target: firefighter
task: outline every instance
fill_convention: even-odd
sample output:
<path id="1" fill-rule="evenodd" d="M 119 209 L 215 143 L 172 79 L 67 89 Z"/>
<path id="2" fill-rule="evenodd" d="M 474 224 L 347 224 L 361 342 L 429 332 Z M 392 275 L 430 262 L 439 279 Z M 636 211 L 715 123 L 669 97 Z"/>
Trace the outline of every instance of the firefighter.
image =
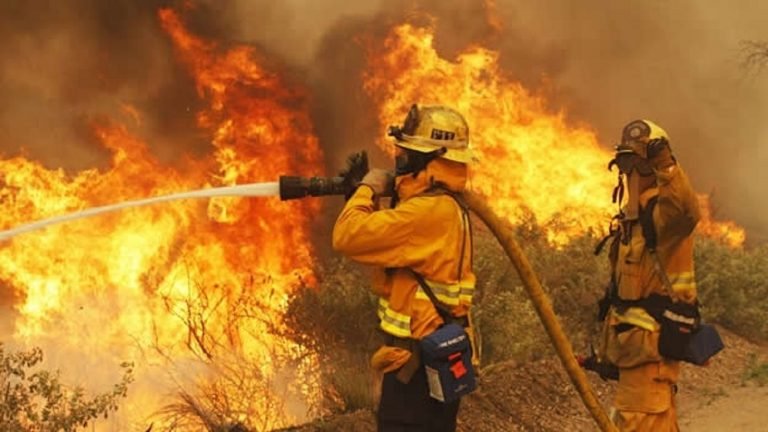
<path id="1" fill-rule="evenodd" d="M 613 404 L 612 419 L 621 431 L 642 431 L 665 432 L 678 430 L 674 398 L 682 358 L 670 353 L 683 348 L 673 334 L 660 331 L 667 317 L 663 314 L 673 308 L 684 311 L 673 315 L 683 321 L 698 317 L 693 257 L 693 232 L 700 218 L 698 200 L 685 173 L 672 153 L 668 136 L 662 128 L 648 120 L 637 120 L 625 125 L 612 165 L 618 166 L 620 182 L 614 194 L 621 203 L 624 192 L 628 194 L 612 228 L 612 242 L 609 255 L 612 269 L 611 282 L 605 302 L 603 331 L 598 356 L 600 360 L 618 367 L 618 384 Z"/>
<path id="2" fill-rule="evenodd" d="M 444 322 L 435 306 L 414 276 L 414 271 L 422 277 L 452 321 L 463 324 L 472 339 L 468 316 L 475 285 L 475 277 L 472 267 L 472 241 L 469 215 L 458 194 L 464 190 L 468 173 L 468 165 L 472 159 L 467 122 L 457 111 L 444 106 L 422 106 L 412 105 L 402 127 L 390 127 L 390 136 L 395 138 L 396 156 L 394 178 L 387 171 L 374 169 L 365 176 L 337 219 L 333 233 L 333 248 L 355 261 L 376 267 L 372 290 L 379 298 L 379 328 L 385 340 L 371 359 L 372 366 L 383 374 L 381 396 L 377 414 L 378 430 L 382 432 L 411 431 L 455 431 L 459 402 L 444 403 L 430 397 L 426 373 L 418 357 L 417 341 L 437 330 Z M 391 208 L 380 209 L 380 198 L 390 187 L 394 192 Z"/>

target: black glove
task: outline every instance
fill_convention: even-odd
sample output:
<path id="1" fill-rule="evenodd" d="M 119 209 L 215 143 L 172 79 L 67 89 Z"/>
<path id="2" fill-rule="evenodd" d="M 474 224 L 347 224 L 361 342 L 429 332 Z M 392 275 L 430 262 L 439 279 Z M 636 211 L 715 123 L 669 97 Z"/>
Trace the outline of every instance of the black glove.
<path id="1" fill-rule="evenodd" d="M 343 182 L 345 189 L 345 200 L 348 200 L 352 196 L 358 185 L 369 171 L 368 159 L 366 151 L 361 151 L 350 155 L 347 160 L 347 165 L 345 169 L 339 173 L 339 176 L 343 178 Z"/>
<path id="2" fill-rule="evenodd" d="M 662 169 L 674 164 L 675 162 L 674 156 L 672 155 L 671 148 L 668 141 L 663 138 L 655 139 L 649 141 L 647 145 L 647 158 L 652 167 L 656 169 Z"/>
<path id="3" fill-rule="evenodd" d="M 609 363 L 600 362 L 594 353 L 590 357 L 577 357 L 577 361 L 582 368 L 595 372 L 604 380 L 619 380 L 619 370 L 617 366 Z"/>

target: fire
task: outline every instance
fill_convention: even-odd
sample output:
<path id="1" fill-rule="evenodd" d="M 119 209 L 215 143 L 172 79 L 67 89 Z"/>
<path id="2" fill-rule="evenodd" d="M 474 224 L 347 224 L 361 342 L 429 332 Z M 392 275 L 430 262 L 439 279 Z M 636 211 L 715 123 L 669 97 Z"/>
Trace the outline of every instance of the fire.
<path id="1" fill-rule="evenodd" d="M 381 46 L 370 49 L 367 71 L 364 76 L 365 89 L 379 108 L 379 121 L 383 131 L 387 125 L 400 123 L 412 103 L 440 103 L 454 107 L 464 114 L 470 125 L 471 143 L 478 157 L 470 181 L 470 188 L 486 197 L 493 210 L 515 222 L 520 222 L 530 213 L 545 230 L 548 238 L 554 245 L 563 245 L 576 236 L 591 231 L 602 231 L 616 212 L 617 206 L 611 203 L 612 189 L 617 184 L 616 174 L 606 170 L 612 153 L 600 145 L 593 130 L 588 127 L 566 123 L 564 112 L 552 112 L 543 98 L 531 92 L 505 74 L 500 68 L 498 52 L 479 46 L 470 46 L 452 60 L 441 58 L 433 47 L 434 32 L 432 28 L 403 24 L 394 28 Z M 717 232 L 738 232 L 734 224 L 714 222 L 706 212 L 702 232 L 708 235 Z M 383 138 L 379 145 L 391 152 L 391 141 Z M 739 245 L 743 242 L 743 237 L 730 237 L 730 244 Z M 498 28 L 501 24 L 494 20 L 491 27 Z M 492 12 L 493 1 L 486 4 Z"/>
<path id="2" fill-rule="evenodd" d="M 179 385 L 225 397 L 230 410 L 241 414 L 232 421 L 257 420 L 259 430 L 291 425 L 292 418 L 304 416 L 320 389 L 310 376 L 315 360 L 303 348 L 278 336 L 289 295 L 301 284 L 315 284 L 308 230 L 320 201 L 279 202 L 275 199 L 232 199 L 163 204 L 61 225 L 25 235 L 0 246 L 0 281 L 19 295 L 13 343 L 43 346 L 49 357 L 74 381 L 94 386 L 117 381 L 111 365 L 133 360 L 137 378 L 119 418 L 104 426 L 113 430 L 146 429 L 149 420 Z M 322 157 L 309 114 L 306 90 L 286 82 L 252 46 L 223 46 L 192 34 L 175 11 L 163 8 L 158 15 L 179 59 L 193 78 L 199 95 L 209 106 L 196 114 L 199 127 L 211 136 L 212 154 L 198 159 L 188 157 L 176 165 L 162 164 L 135 130 L 143 125 L 142 113 L 128 103 L 120 106 L 131 127 L 113 121 L 93 124 L 94 135 L 112 155 L 109 167 L 67 174 L 23 157 L 0 160 L 0 229 L 84 208 L 205 187 L 276 180 L 279 175 L 319 171 Z M 609 201 L 616 178 L 605 169 L 611 153 L 599 145 L 592 129 L 567 123 L 563 112 L 550 112 L 545 101 L 505 75 L 498 65 L 498 53 L 479 46 L 470 47 L 453 60 L 442 59 L 434 50 L 432 30 L 406 24 L 397 27 L 370 60 L 364 88 L 380 108 L 381 126 L 398 123 L 413 101 L 448 103 L 467 115 L 479 160 L 471 179 L 471 188 L 486 196 L 494 210 L 516 222 L 533 214 L 554 244 L 562 245 L 578 234 L 604 228 L 616 209 Z M 741 245 L 744 232 L 734 224 L 714 222 L 706 211 L 701 231 Z M 489 16 L 494 16 L 494 0 L 485 1 Z"/>
<path id="3" fill-rule="evenodd" d="M 732 221 L 714 221 L 711 201 L 709 196 L 701 194 L 699 198 L 701 204 L 702 214 L 702 219 L 698 226 L 699 232 L 707 236 L 721 241 L 735 248 L 743 245 L 746 239 L 746 233 L 744 229 Z"/>
<path id="4" fill-rule="evenodd" d="M 283 203 L 275 199 L 222 199 L 206 202 L 179 202 L 138 209 L 62 225 L 22 236 L 0 247 L 0 280 L 19 294 L 14 343 L 49 347 L 48 357 L 77 382 L 95 385 L 118 381 L 110 366 L 125 360 L 134 361 L 137 379 L 119 418 L 104 427 L 114 430 L 146 429 L 150 416 L 159 410 L 181 383 L 225 395 L 232 410 L 255 422 L 263 429 L 290 425 L 293 419 L 304 416 L 318 391 L 308 374 L 314 359 L 302 348 L 276 335 L 290 293 L 301 284 L 314 284 L 312 251 L 307 231 L 319 201 Z M 305 91 L 283 81 L 279 75 L 261 66 L 264 61 L 254 49 L 246 46 L 223 47 L 190 34 L 174 10 L 160 10 L 159 21 L 169 35 L 178 57 L 194 78 L 200 97 L 210 104 L 198 114 L 199 126 L 211 134 L 213 151 L 209 157 L 186 160 L 176 166 L 164 165 L 154 158 L 147 144 L 127 127 L 110 121 L 92 126 L 97 140 L 112 153 L 110 167 L 71 174 L 49 169 L 23 157 L 0 160 L 0 227 L 4 228 L 93 206 L 206 187 L 274 180 L 281 174 L 317 171 L 323 159 L 309 118 Z M 121 108 L 135 126 L 141 126 L 141 112 L 126 104 Z M 247 376 L 230 376 L 247 370 Z"/>

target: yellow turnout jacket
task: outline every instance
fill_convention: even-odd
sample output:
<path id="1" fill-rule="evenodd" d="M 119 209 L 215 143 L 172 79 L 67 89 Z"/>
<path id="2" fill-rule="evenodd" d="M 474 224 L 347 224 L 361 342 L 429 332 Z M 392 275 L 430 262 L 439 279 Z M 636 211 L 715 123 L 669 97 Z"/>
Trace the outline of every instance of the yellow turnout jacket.
<path id="1" fill-rule="evenodd" d="M 630 307 L 621 312 L 615 308 L 611 308 L 605 321 L 599 354 L 621 369 L 615 404 L 618 409 L 641 412 L 662 412 L 669 408 L 672 399 L 671 384 L 676 382 L 679 374 L 679 363 L 662 358 L 658 351 L 658 344 L 660 325 L 641 307 Z M 667 169 L 657 172 L 657 187 L 646 190 L 640 196 L 641 208 L 645 208 L 651 198 L 658 197 L 652 216 L 657 238 L 656 254 L 671 284 L 671 296 L 674 300 L 692 303 L 696 300 L 693 254 L 693 231 L 700 218 L 699 202 L 683 169 L 676 164 Z M 653 257 L 646 246 L 640 222 L 632 222 L 629 226 L 631 232 L 628 244 L 620 241 L 614 269 L 619 298 L 623 300 L 640 300 L 653 294 L 670 295 L 657 269 Z M 629 324 L 633 326 L 629 330 L 615 331 L 616 325 Z"/>
<path id="2" fill-rule="evenodd" d="M 467 178 L 467 165 L 436 158 L 414 178 L 411 174 L 396 177 L 396 189 L 401 200 L 394 209 L 379 209 L 378 200 L 370 187 L 361 186 L 346 204 L 336 222 L 333 233 L 333 248 L 356 261 L 376 267 L 373 280 L 373 293 L 379 296 L 378 316 L 381 330 L 395 337 L 419 339 L 433 332 L 442 324 L 442 320 L 413 275 L 405 269 L 409 267 L 423 276 L 433 292 L 441 302 L 451 307 L 453 315 L 459 317 L 468 315 L 475 286 L 475 276 L 472 270 L 472 246 L 469 220 L 453 197 L 432 187 L 437 184 L 453 192 L 463 192 Z M 410 358 L 410 352 L 401 348 L 383 346 L 373 355 L 372 366 L 387 373 L 400 367 Z"/>

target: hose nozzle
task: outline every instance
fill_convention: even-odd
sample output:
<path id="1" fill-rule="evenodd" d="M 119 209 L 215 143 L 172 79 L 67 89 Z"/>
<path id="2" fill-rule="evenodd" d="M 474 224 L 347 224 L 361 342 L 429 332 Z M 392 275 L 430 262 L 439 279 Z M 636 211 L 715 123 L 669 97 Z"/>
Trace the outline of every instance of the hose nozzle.
<path id="1" fill-rule="evenodd" d="M 350 188 L 343 177 L 311 177 L 289 176 L 280 176 L 279 181 L 279 191 L 281 200 L 289 200 L 308 197 L 339 195 L 346 195 L 350 193 Z"/>
<path id="2" fill-rule="evenodd" d="M 309 197 L 339 195 L 343 195 L 348 198 L 354 191 L 358 184 L 369 171 L 368 159 L 366 151 L 361 151 L 350 155 L 347 159 L 347 166 L 337 177 L 315 177 L 281 176 L 279 179 L 279 188 L 281 200 L 288 200 Z"/>

